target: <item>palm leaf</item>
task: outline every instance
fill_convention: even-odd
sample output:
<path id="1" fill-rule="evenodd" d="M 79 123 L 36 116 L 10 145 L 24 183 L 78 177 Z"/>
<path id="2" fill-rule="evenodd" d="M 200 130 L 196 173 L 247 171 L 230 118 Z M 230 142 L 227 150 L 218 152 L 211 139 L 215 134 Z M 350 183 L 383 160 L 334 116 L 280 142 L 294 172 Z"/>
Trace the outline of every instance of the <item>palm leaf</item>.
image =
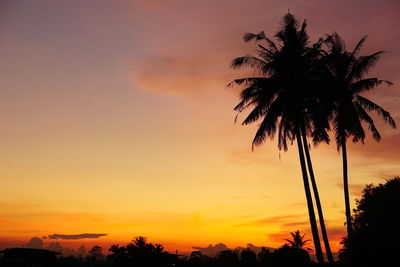
<path id="1" fill-rule="evenodd" d="M 356 102 L 363 108 L 369 111 L 376 111 L 380 117 L 382 117 L 386 123 L 388 123 L 392 128 L 396 128 L 396 124 L 394 120 L 391 116 L 390 113 L 378 105 L 374 103 L 366 98 L 359 95 L 357 95 L 356 98 Z"/>
<path id="2" fill-rule="evenodd" d="M 379 51 L 367 56 L 362 56 L 355 60 L 350 72 L 347 77 L 350 80 L 357 80 L 362 79 L 364 75 L 368 72 L 371 67 L 374 66 L 384 52 L 383 51 Z"/>
<path id="3" fill-rule="evenodd" d="M 235 58 L 232 62 L 231 67 L 235 69 L 237 69 L 243 67 L 249 67 L 254 68 L 260 70 L 262 70 L 267 63 L 267 62 L 254 56 L 248 55 L 247 56 Z"/>
<path id="4" fill-rule="evenodd" d="M 357 104 L 356 104 L 360 118 L 361 120 L 365 121 L 368 125 L 369 129 L 371 132 L 374 139 L 379 142 L 381 138 L 380 134 L 375 125 L 373 120 L 362 107 L 361 105 Z"/>
<path id="5" fill-rule="evenodd" d="M 355 57 L 359 52 L 363 45 L 367 39 L 367 38 L 366 34 L 357 44 L 353 50 L 351 54 L 351 57 Z"/>
<path id="6" fill-rule="evenodd" d="M 390 86 L 394 84 L 393 83 L 389 81 L 385 80 L 380 80 L 376 78 L 366 78 L 368 79 L 363 79 L 351 84 L 352 92 L 352 93 L 356 93 L 356 94 L 371 90 L 372 89 L 378 86 L 382 83 L 385 83 Z"/>
<path id="7" fill-rule="evenodd" d="M 249 42 L 253 40 L 257 40 L 255 41 L 261 40 L 266 38 L 265 35 L 264 31 L 261 31 L 261 32 L 257 34 L 251 33 L 246 33 L 243 35 L 243 39 L 245 42 Z"/>

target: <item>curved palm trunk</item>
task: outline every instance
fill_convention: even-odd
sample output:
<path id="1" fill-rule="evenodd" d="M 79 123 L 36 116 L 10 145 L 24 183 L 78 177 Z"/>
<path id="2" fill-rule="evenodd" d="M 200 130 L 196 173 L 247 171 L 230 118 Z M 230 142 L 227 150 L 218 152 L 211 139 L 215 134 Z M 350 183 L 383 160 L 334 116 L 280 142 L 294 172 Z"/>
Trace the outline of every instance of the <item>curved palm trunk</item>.
<path id="1" fill-rule="evenodd" d="M 318 190 L 314 174 L 313 169 L 310 153 L 308 148 L 306 135 L 304 127 L 301 128 L 303 143 L 307 164 L 308 170 L 309 170 L 310 178 L 314 194 L 314 196 L 317 208 L 318 216 L 319 218 L 321 231 L 325 249 L 329 263 L 334 263 L 334 261 L 330 246 L 328 237 L 325 225 L 323 213 L 322 206 L 319 196 Z"/>
<path id="2" fill-rule="evenodd" d="M 348 177 L 347 158 L 346 141 L 343 141 L 342 146 L 343 169 L 343 186 L 344 190 L 345 206 L 346 222 L 347 228 L 348 240 L 351 238 L 352 234 L 352 226 L 351 215 L 350 198 L 349 194 Z"/>
<path id="3" fill-rule="evenodd" d="M 307 202 L 310 224 L 316 253 L 317 261 L 322 264 L 324 261 L 321 245 L 319 237 L 317 225 L 316 220 L 311 193 L 310 185 L 309 184 L 307 172 L 304 155 L 300 132 L 299 128 L 296 132 L 296 136 L 299 154 L 300 163 L 302 172 L 304 187 Z"/>

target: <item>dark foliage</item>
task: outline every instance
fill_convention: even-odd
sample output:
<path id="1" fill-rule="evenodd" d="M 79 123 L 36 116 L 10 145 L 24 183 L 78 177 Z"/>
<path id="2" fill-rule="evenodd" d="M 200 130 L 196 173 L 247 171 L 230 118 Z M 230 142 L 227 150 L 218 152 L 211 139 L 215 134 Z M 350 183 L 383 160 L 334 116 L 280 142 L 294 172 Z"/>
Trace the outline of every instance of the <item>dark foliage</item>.
<path id="1" fill-rule="evenodd" d="M 257 256 L 255 252 L 248 248 L 247 248 L 240 253 L 240 266 L 246 267 L 250 267 L 257 266 Z"/>
<path id="2" fill-rule="evenodd" d="M 341 252 L 340 256 L 343 261 L 370 266 L 374 265 L 379 266 L 386 263 L 390 266 L 400 266 L 400 261 L 398 254 L 400 251 L 400 244 L 398 240 L 400 239 L 400 215 L 399 211 L 400 203 L 400 178 L 396 177 L 389 180 L 385 183 L 377 186 L 367 185 L 363 191 L 361 199 L 357 200 L 357 207 L 352 218 L 353 224 L 353 235 L 351 240 L 344 239 L 343 243 L 344 247 Z"/>
<path id="3" fill-rule="evenodd" d="M 110 253 L 107 257 L 107 260 L 112 264 L 118 266 L 144 266 L 142 267 L 151 266 L 170 266 L 177 262 L 178 256 L 164 251 L 163 245 L 157 244 L 148 243 L 145 237 L 138 237 L 129 244 L 125 246 L 114 245 L 109 249 Z"/>
<path id="4" fill-rule="evenodd" d="M 294 266 L 306 266 L 310 265 L 311 261 L 310 257 L 307 251 L 303 249 L 301 249 L 294 247 L 293 247 L 286 244 L 280 248 L 275 251 L 272 255 L 273 257 L 272 256 L 271 266 L 277 267 Z"/>

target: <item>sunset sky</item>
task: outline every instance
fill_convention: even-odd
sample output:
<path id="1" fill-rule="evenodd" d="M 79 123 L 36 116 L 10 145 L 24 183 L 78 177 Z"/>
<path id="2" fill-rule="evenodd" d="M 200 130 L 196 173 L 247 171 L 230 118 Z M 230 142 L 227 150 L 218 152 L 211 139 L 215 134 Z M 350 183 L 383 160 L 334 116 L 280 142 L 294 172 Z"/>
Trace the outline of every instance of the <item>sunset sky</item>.
<path id="1" fill-rule="evenodd" d="M 141 234 L 151 241 L 164 244 L 167 250 L 190 251 L 192 247 L 222 242 L 231 247 L 252 243 L 257 246 L 279 247 L 290 231 L 301 230 L 310 237 L 307 211 L 296 146 L 290 147 L 288 152 L 278 152 L 276 140 L 269 141 L 252 152 L 251 143 L 256 127 L 234 124 L 235 113 L 232 109 L 238 101 L 239 88 L 225 88 L 232 79 L 246 76 L 246 72 L 229 69 L 231 59 L 254 52 L 255 44 L 244 44 L 242 38 L 243 33 L 264 31 L 271 38 L 277 30 L 282 16 L 290 10 L 299 20 L 307 19 L 311 41 L 336 30 L 346 40 L 349 50 L 366 34 L 369 38 L 361 53 L 371 53 L 381 49 L 387 51 L 370 74 L 394 82 L 394 87 L 381 86 L 366 96 L 390 111 L 396 122 L 400 124 L 400 0 L 345 0 L 341 1 L 255 0 L 0 0 L 0 248 L 18 246 L 28 242 L 30 238 L 58 234 L 107 233 L 97 239 L 57 240 L 63 245 L 73 247 L 98 244 L 107 248 L 112 244 L 124 244 Z M 365 184 L 378 183 L 399 174 L 400 133 L 377 121 L 383 140 L 378 144 L 368 138 L 365 144 L 350 144 L 348 153 L 350 186 L 353 208 Z M 319 145 L 311 151 L 332 246 L 337 252 L 341 238 L 345 235 L 341 161 L 336 145 Z"/>

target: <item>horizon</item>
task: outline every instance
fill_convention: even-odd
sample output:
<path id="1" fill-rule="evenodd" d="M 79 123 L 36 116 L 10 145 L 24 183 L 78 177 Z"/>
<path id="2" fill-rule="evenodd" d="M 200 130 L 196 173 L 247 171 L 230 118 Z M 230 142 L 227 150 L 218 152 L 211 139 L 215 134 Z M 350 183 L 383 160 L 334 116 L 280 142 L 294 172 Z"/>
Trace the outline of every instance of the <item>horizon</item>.
<path id="1" fill-rule="evenodd" d="M 103 253 L 107 255 L 109 253 L 108 249 L 113 245 L 126 245 L 132 242 L 132 240 L 128 242 L 110 242 L 112 241 L 101 242 L 101 240 L 94 241 L 84 240 L 68 240 L 52 239 L 41 237 L 34 237 L 26 242 L 21 242 L 14 246 L 8 248 L 27 248 L 40 249 L 57 250 L 61 249 L 61 253 L 76 253 L 79 248 L 83 246 L 88 251 L 91 247 L 96 246 L 101 246 Z M 220 251 L 227 249 L 240 250 L 249 247 L 256 251 L 261 249 L 263 247 L 270 249 L 278 249 L 273 247 L 265 246 L 258 246 L 251 243 L 245 243 L 241 245 L 231 247 L 226 245 L 222 242 L 217 242 L 219 243 L 198 246 L 194 245 L 185 249 L 181 250 L 173 249 L 170 244 L 160 244 L 164 246 L 164 249 L 170 253 L 174 254 L 176 253 L 185 255 L 189 255 L 193 251 L 201 251 L 205 255 L 210 255 L 214 256 Z M 153 242 L 153 240 L 148 240 L 148 242 L 158 244 L 157 242 Z M 6 249 L 6 247 L 2 248 L 0 246 L 0 250 Z M 37 243 L 39 238 L 41 242 Z M 57 246 L 61 244 L 61 248 Z"/>
<path id="2" fill-rule="evenodd" d="M 168 251 L 188 251 L 192 248 L 222 243 L 232 248 L 249 244 L 277 248 L 298 229 L 311 240 L 308 217 L 296 147 L 291 145 L 287 152 L 277 150 L 277 139 L 269 140 L 252 151 L 251 143 L 256 127 L 234 124 L 236 113 L 232 110 L 238 101 L 239 88 L 226 88 L 227 83 L 252 72 L 229 69 L 232 58 L 254 53 L 255 43 L 243 43 L 243 33 L 264 31 L 267 36 L 273 38 L 283 15 L 289 10 L 301 22 L 306 18 L 311 42 L 326 34 L 336 31 L 343 37 L 349 50 L 365 35 L 369 36 L 361 52 L 365 55 L 382 49 L 386 52 L 368 75 L 392 81 L 394 86 L 381 85 L 365 95 L 388 110 L 397 123 L 400 117 L 400 81 L 399 20 L 400 2 L 389 0 L 339 3 L 335 2 L 285 1 L 201 1 L 107 1 L 7 1 L 0 2 L 0 89 L 0 119 L 2 126 L 0 133 L 1 194 L 0 205 L 0 249 L 26 244 L 33 237 L 45 238 L 46 243 L 53 241 L 72 247 L 100 245 L 106 250 L 113 244 L 127 244 L 136 236 L 146 236 L 150 242 L 163 244 Z M 378 144 L 368 134 L 365 144 L 348 142 L 351 203 L 353 209 L 365 184 L 378 184 L 398 175 L 398 160 L 400 156 L 400 134 L 377 119 L 376 124 L 383 138 Z M 332 138 L 331 145 L 311 146 L 311 151 L 332 250 L 337 253 L 346 234 L 342 181 L 341 157 Z M 69 240 L 49 239 L 49 235 L 80 235 L 84 233 L 101 234 L 97 238 Z"/>

